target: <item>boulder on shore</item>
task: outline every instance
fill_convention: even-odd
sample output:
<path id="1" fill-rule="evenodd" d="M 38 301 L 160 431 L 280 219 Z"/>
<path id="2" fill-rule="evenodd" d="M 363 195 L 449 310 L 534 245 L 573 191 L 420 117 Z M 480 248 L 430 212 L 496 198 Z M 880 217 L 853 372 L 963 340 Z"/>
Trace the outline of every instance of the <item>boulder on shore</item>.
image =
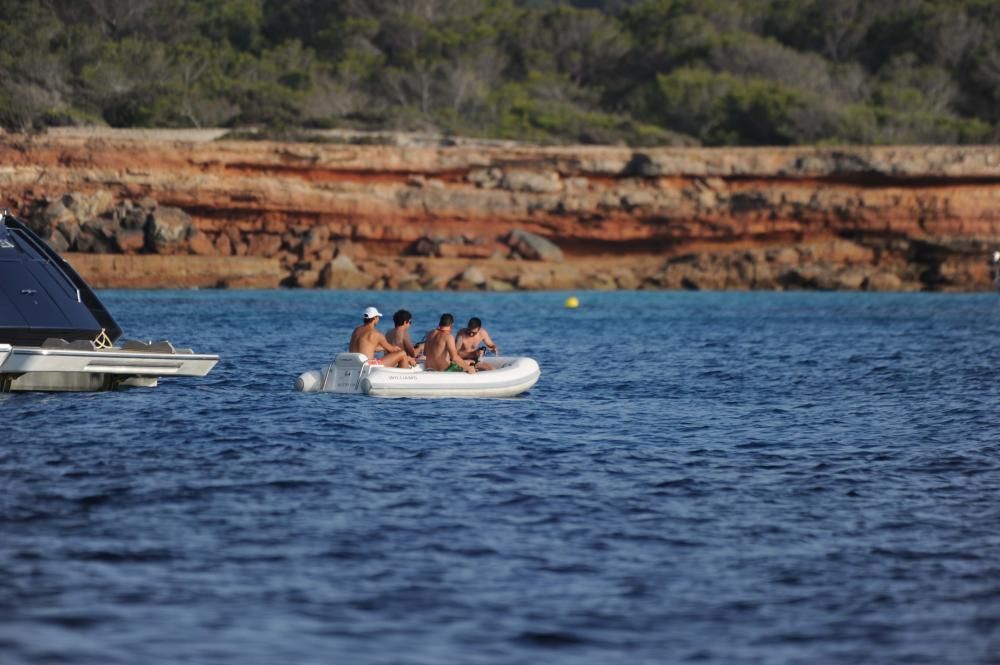
<path id="1" fill-rule="evenodd" d="M 535 261 L 564 261 L 563 253 L 556 244 L 539 235 L 524 231 L 520 229 L 513 229 L 506 238 L 507 243 L 517 255 L 525 259 Z"/>

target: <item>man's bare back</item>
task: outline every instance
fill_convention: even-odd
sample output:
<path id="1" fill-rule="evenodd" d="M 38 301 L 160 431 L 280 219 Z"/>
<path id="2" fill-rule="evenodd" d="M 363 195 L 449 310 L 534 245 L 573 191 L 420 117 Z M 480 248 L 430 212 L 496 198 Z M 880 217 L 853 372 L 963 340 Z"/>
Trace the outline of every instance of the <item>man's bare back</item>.
<path id="1" fill-rule="evenodd" d="M 426 338 L 424 346 L 424 351 L 426 358 L 426 369 L 441 371 L 464 371 L 471 374 L 476 372 L 475 368 L 467 361 L 460 356 L 451 333 L 451 327 L 453 319 L 450 314 L 446 314 L 441 317 L 440 326 L 429 333 Z"/>
<path id="2" fill-rule="evenodd" d="M 367 324 L 363 324 L 353 330 L 349 347 L 349 351 L 353 353 L 360 353 L 370 358 L 374 358 L 376 351 L 381 350 L 386 350 L 386 346 L 389 346 L 388 342 L 380 332 Z"/>
<path id="3" fill-rule="evenodd" d="M 401 348 L 410 356 L 416 358 L 422 351 L 422 344 L 414 344 L 410 336 L 410 329 L 412 325 L 412 315 L 407 310 L 401 309 L 396 312 L 393 316 L 394 328 L 386 333 L 385 338 L 392 344 Z"/>
<path id="4" fill-rule="evenodd" d="M 381 315 L 377 315 L 370 318 L 366 318 L 363 324 L 353 330 L 349 346 L 349 352 L 364 354 L 372 364 L 377 364 L 389 367 L 412 367 L 416 361 L 409 357 L 403 349 L 388 342 L 384 335 L 375 327 Z M 379 350 L 384 350 L 386 355 L 380 360 L 375 360 L 375 353 Z M 366 311 L 366 317 L 371 313 L 378 313 L 370 307 L 373 312 Z"/>
<path id="5" fill-rule="evenodd" d="M 419 355 L 420 350 L 419 345 L 414 345 L 407 330 L 397 327 L 386 333 L 386 339 L 391 343 L 404 349 L 408 355 L 415 356 Z"/>

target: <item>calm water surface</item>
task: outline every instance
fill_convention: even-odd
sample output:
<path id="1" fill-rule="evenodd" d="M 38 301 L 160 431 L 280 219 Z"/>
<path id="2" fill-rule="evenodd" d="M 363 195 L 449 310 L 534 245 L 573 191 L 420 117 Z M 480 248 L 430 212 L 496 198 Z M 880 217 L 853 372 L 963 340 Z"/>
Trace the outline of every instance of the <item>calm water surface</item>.
<path id="1" fill-rule="evenodd" d="M 103 298 L 131 338 L 161 339 L 221 354 L 224 360 L 206 379 L 164 380 L 159 388 L 104 394 L 12 394 L 0 398 L 0 663 L 151 664 L 871 663 L 995 663 L 1000 661 L 1000 303 L 994 295 L 583 293 L 578 311 L 562 309 L 565 294 L 177 292 L 104 292 Z M 293 392 L 294 378 L 341 350 L 364 305 L 412 310 L 418 332 L 433 327 L 441 310 L 480 318 L 505 352 L 539 359 L 542 381 L 522 398 L 503 400 L 393 400 Z"/>

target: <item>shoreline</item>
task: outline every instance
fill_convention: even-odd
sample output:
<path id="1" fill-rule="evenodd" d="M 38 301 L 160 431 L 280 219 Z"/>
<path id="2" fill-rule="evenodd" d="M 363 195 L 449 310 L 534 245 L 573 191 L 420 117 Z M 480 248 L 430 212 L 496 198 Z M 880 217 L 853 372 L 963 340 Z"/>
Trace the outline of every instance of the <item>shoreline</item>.
<path id="1" fill-rule="evenodd" d="M 73 258 L 92 283 L 141 288 L 190 284 L 194 286 L 436 290 L 616 289 L 980 291 L 993 290 L 992 252 L 1000 246 L 1000 152 L 993 146 L 706 148 L 634 149 L 610 146 L 540 146 L 445 139 L 422 135 L 341 136 L 338 143 L 217 140 L 225 130 L 121 130 L 69 128 L 38 135 L 0 134 L 10 158 L 0 173 L 2 204 L 32 223 L 53 247 Z"/>

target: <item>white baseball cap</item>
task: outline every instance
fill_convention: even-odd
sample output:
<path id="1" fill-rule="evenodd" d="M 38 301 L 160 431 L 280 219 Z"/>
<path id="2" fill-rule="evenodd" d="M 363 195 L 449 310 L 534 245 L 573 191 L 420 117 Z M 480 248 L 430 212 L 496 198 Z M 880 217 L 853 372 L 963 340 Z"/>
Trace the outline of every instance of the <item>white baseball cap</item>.
<path id="1" fill-rule="evenodd" d="M 369 307 L 364 310 L 363 316 L 365 320 L 370 320 L 377 317 L 382 317 L 382 314 L 374 307 Z"/>

